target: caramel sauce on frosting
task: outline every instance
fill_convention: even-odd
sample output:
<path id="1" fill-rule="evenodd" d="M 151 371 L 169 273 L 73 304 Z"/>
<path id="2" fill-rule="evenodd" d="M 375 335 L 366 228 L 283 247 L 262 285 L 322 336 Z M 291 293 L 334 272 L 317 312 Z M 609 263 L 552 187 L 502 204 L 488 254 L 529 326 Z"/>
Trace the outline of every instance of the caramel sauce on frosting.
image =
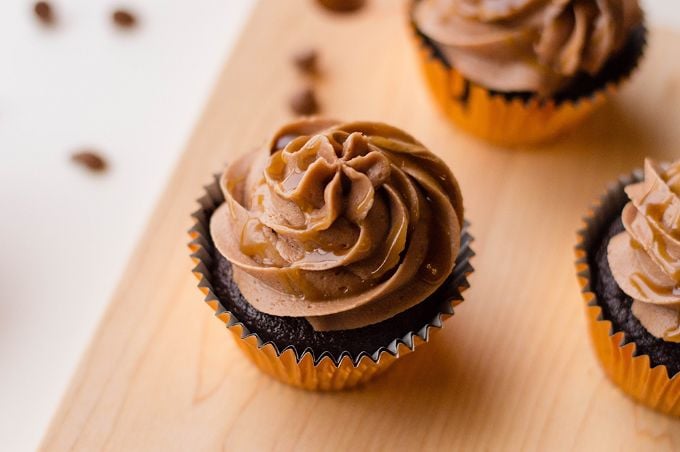
<path id="1" fill-rule="evenodd" d="M 630 30 L 642 24 L 642 15 L 637 0 L 419 0 L 415 6 L 414 19 L 419 29 L 436 43 L 451 64 L 468 78 L 490 89 L 502 91 L 528 91 L 547 96 L 559 90 L 580 73 L 597 74 L 609 58 L 624 46 Z"/>
<path id="2" fill-rule="evenodd" d="M 644 171 L 644 181 L 627 186 L 625 190 L 630 200 L 621 213 L 625 231 L 612 238 L 608 247 L 608 261 L 614 277 L 623 291 L 634 299 L 632 309 L 633 313 L 651 334 L 667 341 L 680 342 L 680 161 L 667 165 L 659 165 L 646 159 Z"/>
<path id="3" fill-rule="evenodd" d="M 364 122 L 342 123 L 320 119 L 304 119 L 283 127 L 260 151 L 243 155 L 225 170 L 220 183 L 226 200 L 211 217 L 211 235 L 218 250 L 233 264 L 235 281 L 246 298 L 256 309 L 273 315 L 303 317 L 318 331 L 358 328 L 383 321 L 421 302 L 435 291 L 452 272 L 459 249 L 463 215 L 462 200 L 458 184 L 446 164 L 405 132 L 384 124 Z"/>

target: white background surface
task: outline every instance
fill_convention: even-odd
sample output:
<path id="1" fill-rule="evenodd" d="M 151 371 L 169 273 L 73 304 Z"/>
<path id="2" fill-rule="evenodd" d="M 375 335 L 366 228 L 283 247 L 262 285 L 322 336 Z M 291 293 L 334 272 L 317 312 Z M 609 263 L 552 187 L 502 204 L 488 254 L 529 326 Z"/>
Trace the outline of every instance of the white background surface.
<path id="1" fill-rule="evenodd" d="M 133 248 L 211 90 L 213 84 L 255 0 L 51 0 L 58 16 L 58 26 L 47 30 L 33 19 L 30 0 L 0 0 L 0 442 L 0 450 L 32 450 L 37 446 L 84 349 L 96 327 Z M 112 166 L 107 174 L 93 175 L 70 163 L 69 155 L 80 147 L 92 147 L 108 157 Z M 676 0 L 648 0 L 645 4 L 651 24 L 680 27 L 680 3 Z M 124 33 L 110 25 L 110 10 L 128 4 L 142 22 L 137 29 Z"/>
<path id="2" fill-rule="evenodd" d="M 31 0 L 0 0 L 0 451 L 32 450 L 37 446 L 77 364 L 94 331 L 135 244 L 211 90 L 213 84 L 247 16 L 253 0 L 51 0 L 58 16 L 58 26 L 46 30 L 33 18 Z M 107 174 L 92 175 L 69 162 L 71 152 L 83 146 L 92 146 L 107 156 L 113 166 Z M 121 32 L 110 24 L 111 9 L 126 5 L 139 16 L 140 26 L 135 30 Z"/>

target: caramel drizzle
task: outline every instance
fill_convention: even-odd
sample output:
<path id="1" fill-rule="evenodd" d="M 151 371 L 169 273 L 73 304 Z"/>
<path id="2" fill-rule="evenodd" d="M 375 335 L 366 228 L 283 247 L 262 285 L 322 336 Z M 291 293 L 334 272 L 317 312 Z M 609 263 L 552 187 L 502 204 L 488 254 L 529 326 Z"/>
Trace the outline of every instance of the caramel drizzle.
<path id="1" fill-rule="evenodd" d="M 677 287 L 663 286 L 656 283 L 644 274 L 640 272 L 636 272 L 631 275 L 630 282 L 639 292 L 639 293 L 648 298 L 654 295 L 671 296 L 680 296 L 680 291 Z"/>

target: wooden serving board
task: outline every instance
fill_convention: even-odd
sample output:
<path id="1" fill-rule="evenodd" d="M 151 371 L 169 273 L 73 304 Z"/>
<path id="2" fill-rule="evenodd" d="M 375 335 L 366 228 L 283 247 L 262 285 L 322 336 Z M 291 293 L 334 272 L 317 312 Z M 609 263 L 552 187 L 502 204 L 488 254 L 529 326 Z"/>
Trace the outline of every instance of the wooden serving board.
<path id="1" fill-rule="evenodd" d="M 430 449 L 487 450 L 663 450 L 680 449 L 680 421 L 659 415 L 629 400 L 605 378 L 592 352 L 586 330 L 583 306 L 573 268 L 573 245 L 582 214 L 610 180 L 642 164 L 644 155 L 668 159 L 680 156 L 680 35 L 654 29 L 643 68 L 616 100 L 597 113 L 590 122 L 558 144 L 535 150 L 508 150 L 491 147 L 461 133 L 447 123 L 431 101 L 421 79 L 407 33 L 404 1 L 374 0 L 360 14 L 338 17 L 319 11 L 312 0 L 263 0 L 254 12 L 161 199 L 104 318 L 43 441 L 44 450 L 320 450 L 407 450 Z M 388 373 L 360 390 L 335 394 L 309 393 L 282 385 L 257 371 L 239 352 L 225 328 L 202 303 L 186 248 L 189 217 L 203 184 L 230 159 L 259 145 L 288 117 L 287 98 L 302 80 L 288 61 L 291 53 L 311 44 L 322 48 L 323 75 L 317 83 L 325 114 L 339 118 L 381 120 L 408 130 L 448 162 L 461 183 L 477 252 L 471 291 L 433 343 L 397 363 Z"/>

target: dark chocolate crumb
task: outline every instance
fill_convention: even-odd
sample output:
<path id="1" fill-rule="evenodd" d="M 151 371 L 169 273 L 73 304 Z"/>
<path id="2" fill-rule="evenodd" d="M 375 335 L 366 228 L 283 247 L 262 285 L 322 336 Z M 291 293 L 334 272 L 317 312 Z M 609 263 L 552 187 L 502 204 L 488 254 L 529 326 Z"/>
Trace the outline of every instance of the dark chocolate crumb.
<path id="1" fill-rule="evenodd" d="M 112 17 L 114 24 L 122 28 L 132 28 L 137 24 L 137 20 L 135 16 L 130 12 L 126 10 L 122 9 L 118 9 L 113 12 Z"/>
<path id="2" fill-rule="evenodd" d="M 314 90 L 310 87 L 305 87 L 293 95 L 290 99 L 290 107 L 293 112 L 299 115 L 311 115 L 317 113 L 319 110 L 319 105 Z"/>
<path id="3" fill-rule="evenodd" d="M 331 11 L 336 12 L 340 12 L 344 13 L 357 11 L 364 6 L 366 0 L 317 0 L 320 5 Z"/>
<path id="4" fill-rule="evenodd" d="M 244 298 L 233 279 L 231 264 L 217 250 L 211 249 L 213 266 L 210 270 L 211 284 L 222 305 L 233 313 L 252 333 L 256 333 L 266 342 L 274 342 L 281 351 L 288 346 L 293 346 L 300 352 L 311 349 L 317 358 L 328 352 L 337 361 L 343 353 L 349 352 L 352 358 L 356 359 L 362 352 L 372 354 L 381 346 L 387 346 L 393 339 L 403 337 L 407 332 L 418 330 L 430 322 L 441 309 L 442 302 L 446 299 L 445 286 L 417 305 L 391 318 L 376 324 L 350 330 L 316 332 L 304 318 L 282 317 L 266 314 L 258 311 Z"/>
<path id="5" fill-rule="evenodd" d="M 301 72 L 311 74 L 315 74 L 318 70 L 317 64 L 318 62 L 318 52 L 313 48 L 308 48 L 302 50 L 298 52 L 293 55 L 292 60 L 295 65 Z"/>
<path id="6" fill-rule="evenodd" d="M 95 152 L 87 150 L 88 151 L 81 151 L 73 154 L 71 158 L 74 162 L 81 165 L 90 170 L 94 172 L 102 172 L 106 170 L 108 165 L 105 159 Z"/>
<path id="7" fill-rule="evenodd" d="M 36 16 L 42 23 L 46 25 L 50 25 L 54 23 L 55 19 L 54 13 L 52 7 L 48 2 L 44 1 L 39 1 L 34 4 L 34 12 Z"/>

